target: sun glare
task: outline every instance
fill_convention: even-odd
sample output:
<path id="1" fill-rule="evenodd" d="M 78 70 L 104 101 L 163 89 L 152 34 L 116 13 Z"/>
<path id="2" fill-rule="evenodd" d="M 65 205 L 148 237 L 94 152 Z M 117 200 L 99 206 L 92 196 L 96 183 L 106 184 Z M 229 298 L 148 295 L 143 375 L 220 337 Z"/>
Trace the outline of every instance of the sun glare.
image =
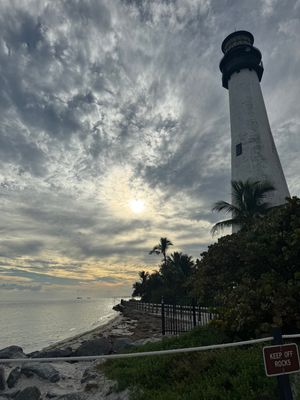
<path id="1" fill-rule="evenodd" d="M 132 211 L 133 212 L 138 214 L 143 212 L 145 208 L 145 205 L 143 201 L 141 200 L 135 199 L 131 199 L 129 202 L 129 206 Z"/>

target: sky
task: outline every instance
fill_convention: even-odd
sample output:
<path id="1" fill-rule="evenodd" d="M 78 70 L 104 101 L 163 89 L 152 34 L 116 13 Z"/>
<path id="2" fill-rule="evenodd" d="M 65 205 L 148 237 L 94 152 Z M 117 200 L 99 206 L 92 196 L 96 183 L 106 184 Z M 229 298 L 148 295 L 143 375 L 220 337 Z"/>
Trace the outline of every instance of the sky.
<path id="1" fill-rule="evenodd" d="M 222 87 L 219 66 L 222 39 L 235 30 L 249 30 L 255 36 L 255 44 L 262 52 L 265 71 L 261 84 L 273 134 L 291 194 L 300 196 L 299 168 L 300 96 L 300 0 L 68 0 L 0 0 L 0 191 L 0 299 L 45 297 L 100 296 L 130 295 L 132 284 L 137 278 L 138 270 L 157 270 L 161 257 L 147 254 L 162 236 L 173 241 L 172 251 L 181 251 L 196 258 L 215 240 L 210 233 L 211 226 L 221 217 L 210 212 L 216 200 L 230 200 L 230 131 L 228 91 Z"/>

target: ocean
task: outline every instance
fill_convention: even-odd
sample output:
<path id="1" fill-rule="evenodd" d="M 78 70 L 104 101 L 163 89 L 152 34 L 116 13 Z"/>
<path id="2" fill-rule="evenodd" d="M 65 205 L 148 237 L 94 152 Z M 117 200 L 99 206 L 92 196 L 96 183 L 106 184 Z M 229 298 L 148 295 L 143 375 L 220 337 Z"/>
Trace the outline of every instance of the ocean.
<path id="1" fill-rule="evenodd" d="M 25 353 L 38 350 L 57 342 L 84 332 L 88 331 L 105 324 L 110 320 L 114 318 L 117 314 L 112 308 L 120 299 L 108 298 L 91 299 L 79 298 L 78 299 L 62 300 L 16 301 L 0 301 L 0 349 L 4 348 L 11 345 L 18 345 L 22 347 Z"/>

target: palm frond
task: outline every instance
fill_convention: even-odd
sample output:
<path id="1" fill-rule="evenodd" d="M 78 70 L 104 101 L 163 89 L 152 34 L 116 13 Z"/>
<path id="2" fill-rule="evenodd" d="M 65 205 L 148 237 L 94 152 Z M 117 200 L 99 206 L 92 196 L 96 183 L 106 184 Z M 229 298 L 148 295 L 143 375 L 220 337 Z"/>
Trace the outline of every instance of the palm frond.
<path id="1" fill-rule="evenodd" d="M 219 201 L 215 203 L 212 209 L 212 211 L 216 211 L 218 212 L 225 211 L 226 214 L 230 212 L 231 212 L 235 213 L 239 211 L 237 207 L 234 205 L 224 201 Z"/>
<path id="2" fill-rule="evenodd" d="M 161 252 L 161 249 L 159 245 L 154 246 L 153 249 L 148 253 L 150 254 L 155 254 L 153 253 L 158 254 L 162 253 Z"/>

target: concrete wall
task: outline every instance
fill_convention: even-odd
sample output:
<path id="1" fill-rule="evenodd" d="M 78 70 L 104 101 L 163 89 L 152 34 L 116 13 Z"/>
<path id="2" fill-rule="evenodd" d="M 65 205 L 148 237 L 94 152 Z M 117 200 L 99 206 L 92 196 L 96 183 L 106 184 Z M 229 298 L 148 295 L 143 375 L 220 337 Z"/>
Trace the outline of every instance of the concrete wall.
<path id="1" fill-rule="evenodd" d="M 232 180 L 240 180 L 244 181 L 249 178 L 260 181 L 265 180 L 272 182 L 276 190 L 267 200 L 273 205 L 279 205 L 285 203 L 285 197 L 290 197 L 289 192 L 275 145 L 271 131 L 263 98 L 259 81 L 256 72 L 245 69 L 232 75 L 229 81 L 230 118 L 231 122 L 232 156 Z M 236 145 L 242 143 L 242 154 L 236 157 Z"/>

